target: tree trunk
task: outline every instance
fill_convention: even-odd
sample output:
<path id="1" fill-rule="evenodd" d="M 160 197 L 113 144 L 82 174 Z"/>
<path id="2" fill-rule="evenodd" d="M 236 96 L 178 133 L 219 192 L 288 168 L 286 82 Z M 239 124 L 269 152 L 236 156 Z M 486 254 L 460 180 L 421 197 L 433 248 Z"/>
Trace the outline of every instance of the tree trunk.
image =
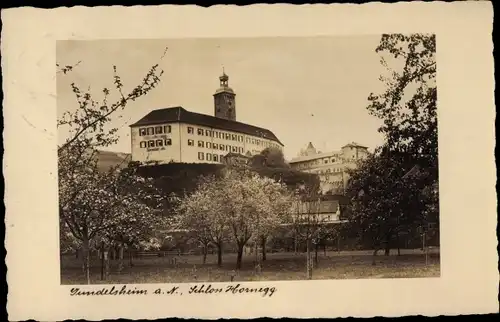
<path id="1" fill-rule="evenodd" d="M 317 242 L 315 245 L 315 253 L 314 266 L 317 267 L 318 263 L 318 253 L 319 245 Z"/>
<path id="2" fill-rule="evenodd" d="M 217 244 L 217 266 L 220 267 L 222 266 L 222 243 L 218 243 L 220 244 Z"/>
<path id="3" fill-rule="evenodd" d="M 104 261 L 105 265 L 104 270 L 104 279 L 107 280 L 109 276 L 110 272 L 110 249 L 108 248 L 109 249 L 104 249 Z"/>
<path id="4" fill-rule="evenodd" d="M 203 248 L 203 256 L 202 263 L 205 264 L 206 264 L 207 255 L 208 251 L 208 249 L 207 245 L 204 245 Z"/>
<path id="5" fill-rule="evenodd" d="M 104 242 L 101 243 L 101 248 L 98 252 L 98 258 L 102 259 L 101 260 L 101 265 L 100 269 L 101 273 L 101 280 L 105 280 L 105 255 Z"/>
<path id="6" fill-rule="evenodd" d="M 132 267 L 134 266 L 133 261 L 133 253 L 131 248 L 129 247 L 128 251 L 129 257 L 129 266 Z"/>
<path id="7" fill-rule="evenodd" d="M 266 259 L 266 241 L 267 237 L 262 237 L 261 243 L 262 251 L 262 260 L 265 261 Z"/>
<path id="8" fill-rule="evenodd" d="M 390 242 L 391 240 L 391 236 L 389 234 L 386 236 L 385 249 L 385 256 L 389 256 L 390 254 L 391 243 Z"/>
<path id="9" fill-rule="evenodd" d="M 376 265 L 376 256 L 379 249 L 378 245 L 376 248 L 375 246 L 375 249 L 373 253 L 372 264 L 372 265 Z"/>
<path id="10" fill-rule="evenodd" d="M 84 274 L 87 284 L 90 284 L 90 247 L 88 238 L 84 238 L 82 242 L 83 260 L 83 270 Z"/>
<path id="11" fill-rule="evenodd" d="M 311 254 L 310 244 L 311 242 L 309 238 L 308 237 L 306 244 L 306 271 L 307 279 L 312 279 Z"/>
<path id="12" fill-rule="evenodd" d="M 400 238 L 399 233 L 398 231 L 397 238 L 397 248 L 398 256 L 399 256 L 401 255 L 400 250 Z"/>
<path id="13" fill-rule="evenodd" d="M 236 268 L 237 270 L 241 269 L 242 264 L 242 260 L 243 250 L 244 245 L 238 245 L 237 256 Z"/>
<path id="14" fill-rule="evenodd" d="M 298 232 L 294 231 L 294 254 L 297 255 L 298 251 L 298 240 L 297 233 Z"/>
<path id="15" fill-rule="evenodd" d="M 123 261 L 124 253 L 124 249 L 123 245 L 120 245 L 118 251 L 118 271 L 120 274 L 123 269 L 124 265 Z"/>

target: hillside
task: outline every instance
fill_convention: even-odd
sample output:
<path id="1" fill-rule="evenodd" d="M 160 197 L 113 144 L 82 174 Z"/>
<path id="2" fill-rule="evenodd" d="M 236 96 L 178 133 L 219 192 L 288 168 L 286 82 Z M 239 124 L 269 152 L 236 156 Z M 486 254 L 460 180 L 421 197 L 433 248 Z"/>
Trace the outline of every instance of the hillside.
<path id="1" fill-rule="evenodd" d="M 106 151 L 97 151 L 98 166 L 101 171 L 106 171 L 115 166 L 125 167 L 131 160 L 131 154 L 125 153 Z"/>

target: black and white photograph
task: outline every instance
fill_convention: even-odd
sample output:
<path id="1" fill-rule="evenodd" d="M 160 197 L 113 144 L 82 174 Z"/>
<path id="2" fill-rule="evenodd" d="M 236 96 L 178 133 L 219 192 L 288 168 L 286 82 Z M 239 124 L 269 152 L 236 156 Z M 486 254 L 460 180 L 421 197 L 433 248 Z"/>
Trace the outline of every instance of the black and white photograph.
<path id="1" fill-rule="evenodd" d="M 2 10 L 2 57 L 5 235 L 8 321 L 36 320 L 40 321 L 189 318 L 207 319 L 393 317 L 498 313 L 498 259 L 494 76 L 492 5 L 486 1 L 415 1 L 394 3 L 218 5 L 207 7 L 193 5 L 79 6 L 48 9 L 25 7 Z"/>
<path id="2" fill-rule="evenodd" d="M 61 275 L 61 284 L 219 282 L 283 280 L 440 277 L 440 263 L 436 38 L 432 33 L 349 36 L 69 41 L 57 42 L 58 163 Z"/>

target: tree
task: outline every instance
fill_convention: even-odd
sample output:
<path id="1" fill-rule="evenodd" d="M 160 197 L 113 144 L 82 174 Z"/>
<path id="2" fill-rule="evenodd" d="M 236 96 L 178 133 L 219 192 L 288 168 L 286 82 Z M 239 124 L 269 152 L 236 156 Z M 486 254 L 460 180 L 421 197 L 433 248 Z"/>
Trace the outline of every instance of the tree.
<path id="1" fill-rule="evenodd" d="M 347 215 L 350 230 L 358 232 L 358 237 L 369 244 L 374 248 L 374 257 L 378 250 L 384 248 L 387 256 L 401 232 L 408 231 L 412 228 L 424 224 L 433 210 L 435 201 L 432 195 L 426 196 L 423 192 L 427 187 L 427 178 L 429 174 L 422 171 L 406 176 L 403 168 L 404 159 L 389 158 L 379 154 L 368 157 L 352 174 L 345 194 L 351 198 L 351 208 Z"/>
<path id="2" fill-rule="evenodd" d="M 255 244 L 258 244 L 262 237 L 267 235 L 282 223 L 286 221 L 292 210 L 291 195 L 284 185 L 269 178 L 263 177 L 248 171 L 241 172 L 229 171 L 222 180 L 225 191 L 227 191 L 224 211 L 227 215 L 228 224 L 238 250 L 236 268 L 241 269 L 243 249 L 247 242 L 253 237 Z M 260 265 L 258 253 L 256 256 L 257 265 Z"/>
<path id="3" fill-rule="evenodd" d="M 161 240 L 167 237 L 160 232 L 165 227 L 172 224 L 172 218 L 163 211 L 165 206 L 166 199 L 160 190 L 156 188 L 156 183 L 154 179 L 141 176 L 138 173 L 141 164 L 133 162 L 128 164 L 126 168 L 120 170 L 114 183 L 110 186 L 114 195 L 117 200 L 122 199 L 124 203 L 117 202 L 112 204 L 107 213 L 114 218 L 111 224 L 103 226 L 102 241 L 102 245 L 107 248 L 112 247 L 119 249 L 120 268 L 122 267 L 123 253 L 123 248 L 134 249 L 142 249 L 146 250 L 159 248 L 161 244 Z"/>
<path id="4" fill-rule="evenodd" d="M 414 34 L 410 35 L 391 34 L 382 36 L 381 41 L 375 52 L 381 53 L 381 62 L 387 69 L 390 76 L 380 78 L 386 88 L 383 93 L 376 95 L 372 93 L 368 99 L 370 103 L 367 108 L 370 113 L 383 121 L 383 125 L 378 130 L 385 135 L 385 151 L 388 155 L 397 154 L 404 154 L 407 158 L 408 166 L 411 167 L 415 164 L 419 164 L 423 168 L 427 168 L 432 176 L 437 179 L 438 146 L 437 139 L 437 105 L 436 70 L 436 44 L 435 35 Z"/>
<path id="5" fill-rule="evenodd" d="M 320 192 L 316 187 L 312 188 L 302 185 L 296 192 L 294 200 L 295 203 L 293 220 L 292 223 L 298 238 L 304 240 L 306 244 L 306 275 L 307 279 L 312 279 L 313 262 L 311 250 L 313 241 L 317 243 L 322 234 L 322 231 L 326 229 L 327 222 L 326 217 L 320 213 L 320 208 L 322 200 L 322 196 Z"/>
<path id="6" fill-rule="evenodd" d="M 75 96 L 78 107 L 74 112 L 65 112 L 57 122 L 58 129 L 66 129 L 69 134 L 64 143 L 58 147 L 59 200 L 60 222 L 64 224 L 74 237 L 82 242 L 84 256 L 84 268 L 86 272 L 87 281 L 90 282 L 89 267 L 90 248 L 95 248 L 95 237 L 104 230 L 98 226 L 110 217 L 104 211 L 115 203 L 122 204 L 126 202 L 126 196 L 114 192 L 110 184 L 119 177 L 113 169 L 105 173 L 99 171 L 96 162 L 96 153 L 98 148 L 107 147 L 117 142 L 116 129 L 109 126 L 113 115 L 127 106 L 129 102 L 134 101 L 150 92 L 158 83 L 163 72 L 157 65 L 152 66 L 140 84 L 132 88 L 129 92 L 125 91 L 121 78 L 117 72 L 117 67 L 113 65 L 114 77 L 113 81 L 115 89 L 114 93 L 108 88 L 102 89 L 103 100 L 95 100 L 90 90 L 83 90 L 73 82 L 70 86 Z M 80 62 L 75 65 L 62 67 L 57 64 L 59 74 L 65 75 L 71 72 Z M 113 102 L 109 101 L 112 96 L 119 97 Z M 160 59 L 165 56 L 166 50 Z"/>
<path id="7" fill-rule="evenodd" d="M 59 190 L 60 206 L 60 217 L 65 226 L 71 233 L 82 245 L 84 266 L 87 282 L 90 283 L 90 264 L 89 253 L 91 249 L 100 249 L 104 250 L 116 242 L 130 246 L 136 243 L 151 241 L 155 228 L 163 225 L 160 214 L 162 209 L 162 196 L 155 190 L 152 181 L 136 175 L 134 165 L 119 171 L 112 169 L 107 172 L 99 171 L 96 160 L 83 167 L 79 167 L 70 173 L 75 177 L 73 181 L 62 176 L 69 173 L 65 169 L 64 165 L 60 165 L 60 183 L 71 182 L 78 185 L 67 189 L 63 184 Z M 66 194 L 70 189 L 74 193 L 70 195 Z"/>
<path id="8" fill-rule="evenodd" d="M 279 168 L 286 169 L 290 168 L 289 164 L 285 160 L 283 152 L 279 148 L 269 147 L 263 150 L 258 154 L 251 157 L 249 161 L 250 166 L 256 168 L 260 167 L 275 168 Z"/>
<path id="9" fill-rule="evenodd" d="M 223 212 L 223 205 L 218 203 L 225 197 L 222 194 L 228 191 L 222 190 L 220 182 L 213 176 L 203 177 L 195 192 L 183 199 L 178 206 L 177 211 L 180 216 L 181 227 L 189 230 L 194 231 L 196 238 L 203 247 L 203 264 L 205 264 L 209 245 L 212 243 L 217 247 L 218 258 L 217 263 L 219 267 L 222 265 L 222 250 L 223 244 L 227 239 L 227 226 L 225 214 Z"/>
<path id="10" fill-rule="evenodd" d="M 269 178 L 262 177 L 250 171 L 228 169 L 222 176 L 204 181 L 193 194 L 184 199 L 180 204 L 184 214 L 184 222 L 191 223 L 192 227 L 203 235 L 212 237 L 212 242 L 225 240 L 232 241 L 237 249 L 236 270 L 241 268 L 244 246 L 253 238 L 257 244 L 262 236 L 267 234 L 285 220 L 286 216 L 290 215 L 291 208 L 291 195 L 284 185 Z"/>
<path id="11" fill-rule="evenodd" d="M 348 212 L 349 227 L 360 232 L 359 237 L 370 242 L 376 255 L 378 249 L 384 247 L 388 255 L 394 238 L 398 237 L 400 232 L 421 224 L 428 219 L 429 208 L 434 214 L 438 207 L 437 200 L 424 192 L 430 187 L 434 187 L 437 195 L 438 166 L 437 133 L 437 92 L 435 79 L 436 75 L 436 47 L 434 35 L 415 34 L 410 35 L 392 34 L 382 36 L 380 43 L 376 50 L 381 56 L 381 62 L 387 69 L 389 75 L 379 77 L 385 86 L 385 91 L 379 94 L 370 94 L 368 99 L 370 103 L 367 108 L 369 113 L 384 121 L 378 132 L 384 133 L 385 143 L 375 151 L 374 155 L 363 161 L 356 170 L 351 171 L 346 194 L 351 200 L 351 206 Z M 408 175 L 414 167 L 420 170 Z"/>

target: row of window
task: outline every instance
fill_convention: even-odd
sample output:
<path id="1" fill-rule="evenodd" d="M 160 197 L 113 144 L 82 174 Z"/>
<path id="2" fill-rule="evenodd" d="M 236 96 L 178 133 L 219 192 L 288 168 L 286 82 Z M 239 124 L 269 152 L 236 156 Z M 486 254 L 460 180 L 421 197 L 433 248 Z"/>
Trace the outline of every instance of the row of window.
<path id="1" fill-rule="evenodd" d="M 235 141 L 240 142 L 244 142 L 244 136 L 242 135 L 213 130 L 204 129 L 198 128 L 196 133 L 201 136 L 207 136 L 222 139 Z M 265 140 L 247 137 L 246 139 L 246 143 L 260 146 L 261 145 L 267 147 L 274 147 L 279 148 L 279 145 Z M 188 134 L 194 134 L 194 127 L 187 127 Z"/>
<path id="2" fill-rule="evenodd" d="M 140 128 L 139 131 L 139 135 L 141 136 L 163 134 L 171 133 L 171 127 L 170 125 L 166 125 L 164 126 L 157 126 L 144 128 Z"/>
<path id="3" fill-rule="evenodd" d="M 324 174 L 337 173 L 342 172 L 342 169 L 338 168 L 334 168 L 336 169 L 330 169 L 320 170 L 314 171 L 319 174 Z"/>
<path id="4" fill-rule="evenodd" d="M 244 142 L 244 137 L 241 135 L 213 130 L 209 130 L 198 128 L 197 130 L 197 134 L 203 136 L 208 136 L 217 138 L 222 139 L 235 141 L 240 142 Z M 141 128 L 139 130 L 139 136 L 148 136 L 153 135 L 166 134 L 171 133 L 172 130 L 171 125 L 166 125 L 162 126 L 156 126 Z M 254 138 L 246 137 L 246 143 L 255 145 L 259 146 L 280 148 L 279 145 L 268 141 Z M 190 134 L 194 134 L 194 127 L 187 127 L 187 132 Z"/>
<path id="5" fill-rule="evenodd" d="M 198 147 L 203 148 L 213 149 L 217 150 L 224 151 L 239 153 L 243 153 L 244 151 L 243 147 L 240 147 L 228 145 L 209 142 L 205 142 L 200 140 L 198 142 Z M 188 146 L 194 146 L 194 140 L 190 139 L 188 139 Z"/>
<path id="6" fill-rule="evenodd" d="M 338 162 L 343 160 L 347 160 L 347 158 L 326 158 L 324 159 L 319 159 L 306 162 L 297 164 L 299 165 L 296 166 L 301 169 L 308 168 L 313 165 L 318 165 L 322 163 L 325 164 Z M 353 154 L 352 159 L 355 159 L 355 157 Z"/>
<path id="7" fill-rule="evenodd" d="M 201 136 L 207 136 L 222 139 L 231 140 L 241 142 L 243 142 L 243 136 L 241 135 L 218 131 L 198 128 L 197 130 L 197 134 Z M 194 134 L 194 128 L 190 127 L 188 127 L 188 133 L 190 134 Z"/>
<path id="8" fill-rule="evenodd" d="M 198 159 L 202 161 L 206 160 L 207 161 L 222 162 L 224 155 L 221 154 L 221 155 L 210 153 L 198 152 Z"/>
<path id="9" fill-rule="evenodd" d="M 140 147 L 143 148 L 150 148 L 167 146 L 172 145 L 172 140 L 169 138 L 164 140 L 162 139 L 153 140 L 145 141 L 141 141 L 140 143 Z"/>

